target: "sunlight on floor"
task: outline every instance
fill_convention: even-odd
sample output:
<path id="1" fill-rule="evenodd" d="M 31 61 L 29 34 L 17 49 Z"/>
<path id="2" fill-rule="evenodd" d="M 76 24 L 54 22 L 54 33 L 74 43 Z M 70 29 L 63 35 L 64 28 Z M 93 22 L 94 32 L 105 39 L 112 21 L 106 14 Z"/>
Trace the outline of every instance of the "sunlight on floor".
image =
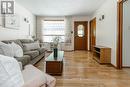
<path id="1" fill-rule="evenodd" d="M 113 67 L 109 65 L 101 65 L 94 60 L 92 58 L 92 54 L 91 52 L 83 51 L 75 51 L 71 52 L 65 52 L 64 59 L 64 66 L 63 75 L 61 76 L 55 76 L 57 80 L 57 82 L 56 87 L 129 87 L 130 85 L 130 75 L 127 74 L 126 70 L 118 70 Z M 43 61 L 45 60 L 41 60 L 36 66 L 41 70 L 43 71 L 44 69 L 44 65 L 43 67 L 44 62 Z M 47 57 L 50 54 L 46 54 Z"/>

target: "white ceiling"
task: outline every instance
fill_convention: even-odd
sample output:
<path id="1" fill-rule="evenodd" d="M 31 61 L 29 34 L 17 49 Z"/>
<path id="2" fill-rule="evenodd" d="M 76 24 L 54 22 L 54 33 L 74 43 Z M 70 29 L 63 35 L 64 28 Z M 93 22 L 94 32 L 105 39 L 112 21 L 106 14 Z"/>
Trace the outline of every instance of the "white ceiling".
<path id="1" fill-rule="evenodd" d="M 84 15 L 90 15 L 100 7 L 105 1 L 106 0 L 16 0 L 16 2 L 20 4 L 32 12 L 33 14 L 43 16 L 66 16 L 71 15 L 71 16 L 75 15 L 79 16 Z"/>

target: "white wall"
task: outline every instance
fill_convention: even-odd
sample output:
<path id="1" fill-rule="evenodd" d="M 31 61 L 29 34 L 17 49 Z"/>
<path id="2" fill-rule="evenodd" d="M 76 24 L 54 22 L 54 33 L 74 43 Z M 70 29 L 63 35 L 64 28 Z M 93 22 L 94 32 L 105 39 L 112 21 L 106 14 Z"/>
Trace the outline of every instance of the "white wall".
<path id="1" fill-rule="evenodd" d="M 35 16 L 26 9 L 17 3 L 15 3 L 15 12 L 18 16 L 19 14 L 20 20 L 20 27 L 18 29 L 14 29 L 4 28 L 1 26 L 0 27 L 0 40 L 5 40 L 18 39 L 27 38 L 29 35 L 29 24 L 28 24 L 24 22 L 24 18 L 27 17 L 29 19 L 30 23 L 30 33 L 31 35 L 35 35 L 35 28 L 36 30 L 35 24 L 36 26 L 35 22 L 36 18 L 35 20 Z"/>
<path id="2" fill-rule="evenodd" d="M 130 12 L 130 0 L 126 1 L 123 5 L 123 67 L 130 67 L 130 18 L 129 20 Z"/>
<path id="3" fill-rule="evenodd" d="M 55 20 L 64 20 L 65 17 L 48 17 L 39 16 L 35 17 L 37 18 L 37 35 L 38 39 L 42 38 L 39 36 L 38 35 L 40 35 L 42 26 L 42 21 L 47 19 L 50 20 L 48 19 Z M 74 21 L 89 21 L 90 18 L 87 16 L 72 16 L 72 29 L 70 29 L 74 32 Z M 74 33 L 72 35 L 72 43 L 66 46 L 63 44 L 62 45 L 62 49 L 65 50 L 69 51 L 74 50 Z M 49 47 L 49 45 L 47 44 L 45 44 L 48 49 Z M 89 43 L 89 38 L 88 41 Z M 89 30 L 89 29 L 88 28 L 88 30 Z M 63 45 L 64 45 L 64 46 L 63 47 Z"/>
<path id="4" fill-rule="evenodd" d="M 92 17 L 92 18 L 96 17 L 97 18 L 96 23 L 96 45 L 100 45 L 104 46 L 109 47 L 112 49 L 111 61 L 111 65 L 112 63 L 115 67 L 116 65 L 116 52 L 117 42 L 116 44 L 117 38 L 117 0 L 106 0 L 102 6 L 96 11 Z M 105 19 L 101 21 L 99 21 L 99 18 L 102 16 L 100 15 L 105 15 Z"/>

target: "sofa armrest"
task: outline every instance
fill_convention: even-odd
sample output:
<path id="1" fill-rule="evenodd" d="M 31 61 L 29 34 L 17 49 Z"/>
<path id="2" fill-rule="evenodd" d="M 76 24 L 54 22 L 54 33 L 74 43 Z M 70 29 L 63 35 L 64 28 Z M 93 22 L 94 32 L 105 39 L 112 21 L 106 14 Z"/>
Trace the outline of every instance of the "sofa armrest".
<path id="1" fill-rule="evenodd" d="M 31 65 L 28 65 L 24 67 L 26 68 L 22 71 L 24 80 L 25 83 L 23 87 L 45 87 L 47 84 L 47 87 L 55 87 L 56 81 L 57 80 L 53 77 L 41 71 L 35 67 Z"/>
<path id="2" fill-rule="evenodd" d="M 25 82 L 23 87 L 39 87 L 43 86 L 44 87 L 46 84 L 46 79 L 42 71 L 39 70 L 35 67 L 31 65 L 26 65 L 24 68 L 24 70 L 22 72 L 24 80 L 24 82 Z"/>

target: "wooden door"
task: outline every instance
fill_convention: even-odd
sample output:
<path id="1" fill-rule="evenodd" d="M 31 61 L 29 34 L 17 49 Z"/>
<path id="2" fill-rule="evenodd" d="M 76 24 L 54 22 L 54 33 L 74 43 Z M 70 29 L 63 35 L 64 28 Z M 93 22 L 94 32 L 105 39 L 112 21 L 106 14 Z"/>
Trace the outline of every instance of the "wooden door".
<path id="1" fill-rule="evenodd" d="M 77 50 L 88 50 L 88 22 L 86 21 L 75 21 L 74 24 L 74 49 Z"/>
<path id="2" fill-rule="evenodd" d="M 92 51 L 94 46 L 96 45 L 96 18 L 94 18 L 94 19 L 90 21 L 90 51 Z"/>

